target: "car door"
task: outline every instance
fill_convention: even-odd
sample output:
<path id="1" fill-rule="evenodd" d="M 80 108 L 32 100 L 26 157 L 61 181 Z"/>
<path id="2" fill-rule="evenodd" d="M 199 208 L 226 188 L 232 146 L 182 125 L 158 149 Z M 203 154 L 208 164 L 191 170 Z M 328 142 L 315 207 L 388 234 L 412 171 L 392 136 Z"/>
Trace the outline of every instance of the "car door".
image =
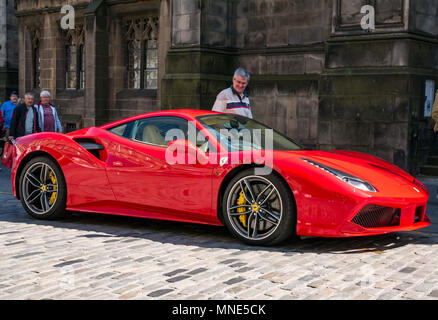
<path id="1" fill-rule="evenodd" d="M 211 218 L 212 189 L 211 184 L 214 165 L 197 163 L 191 164 L 170 164 L 166 159 L 167 142 L 166 135 L 170 130 L 179 130 L 187 134 L 188 127 L 193 125 L 185 119 L 172 116 L 159 116 L 140 119 L 109 130 L 113 133 L 124 136 L 108 146 L 107 174 L 117 200 L 123 202 L 127 205 L 147 212 L 147 216 L 168 216 L 186 220 L 191 217 L 207 221 Z"/>

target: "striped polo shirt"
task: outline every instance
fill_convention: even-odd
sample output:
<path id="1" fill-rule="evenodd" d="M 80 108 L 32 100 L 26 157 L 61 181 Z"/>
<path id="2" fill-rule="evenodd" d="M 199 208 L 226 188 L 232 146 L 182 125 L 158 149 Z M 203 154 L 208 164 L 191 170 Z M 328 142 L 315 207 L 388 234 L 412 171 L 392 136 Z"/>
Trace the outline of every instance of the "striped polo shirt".
<path id="1" fill-rule="evenodd" d="M 243 91 L 243 99 L 232 86 L 222 91 L 218 94 L 212 110 L 213 111 L 225 113 L 229 113 L 241 115 L 252 119 L 252 114 L 249 99 L 247 93 Z"/>

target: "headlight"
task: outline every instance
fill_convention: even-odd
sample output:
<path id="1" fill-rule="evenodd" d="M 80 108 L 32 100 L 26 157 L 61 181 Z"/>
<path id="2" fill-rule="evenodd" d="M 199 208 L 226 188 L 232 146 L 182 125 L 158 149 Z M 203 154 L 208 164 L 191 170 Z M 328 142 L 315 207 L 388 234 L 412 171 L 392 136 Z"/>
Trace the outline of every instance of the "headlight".
<path id="1" fill-rule="evenodd" d="M 365 191 L 376 192 L 376 189 L 369 183 L 357 177 L 353 176 L 349 174 L 333 168 L 329 167 L 308 159 L 301 158 L 302 160 L 307 162 L 333 175 L 339 179 L 358 189 Z"/>

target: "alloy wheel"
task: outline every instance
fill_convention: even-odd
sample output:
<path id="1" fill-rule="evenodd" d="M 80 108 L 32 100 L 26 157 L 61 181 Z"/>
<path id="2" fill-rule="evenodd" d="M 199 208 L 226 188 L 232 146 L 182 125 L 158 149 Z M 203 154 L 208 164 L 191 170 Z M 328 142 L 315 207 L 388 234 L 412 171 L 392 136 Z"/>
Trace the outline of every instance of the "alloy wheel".
<path id="1" fill-rule="evenodd" d="M 228 195 L 227 204 L 227 214 L 232 227 L 239 235 L 248 240 L 262 240 L 273 234 L 277 229 L 281 222 L 283 214 L 283 208 L 282 199 L 279 191 L 271 181 L 260 176 L 246 176 L 237 181 L 232 187 Z"/>
<path id="2" fill-rule="evenodd" d="M 40 162 L 36 162 L 29 167 L 24 174 L 24 177 L 21 186 L 22 199 L 30 210 L 37 215 L 42 215 L 48 213 L 55 205 L 58 195 L 58 179 L 54 170 L 46 163 Z"/>

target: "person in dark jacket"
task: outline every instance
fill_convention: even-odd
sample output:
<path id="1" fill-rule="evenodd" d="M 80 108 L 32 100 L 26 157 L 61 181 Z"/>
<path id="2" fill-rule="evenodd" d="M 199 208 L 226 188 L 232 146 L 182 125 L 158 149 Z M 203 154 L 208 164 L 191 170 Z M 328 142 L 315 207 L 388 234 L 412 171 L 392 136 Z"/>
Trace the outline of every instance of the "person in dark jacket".
<path id="1" fill-rule="evenodd" d="M 41 132 L 38 119 L 38 113 L 34 105 L 34 94 L 30 92 L 25 94 L 25 98 L 24 103 L 17 106 L 14 111 L 11 122 L 9 140 L 15 139 L 19 137 L 23 136 L 37 132 Z"/>

